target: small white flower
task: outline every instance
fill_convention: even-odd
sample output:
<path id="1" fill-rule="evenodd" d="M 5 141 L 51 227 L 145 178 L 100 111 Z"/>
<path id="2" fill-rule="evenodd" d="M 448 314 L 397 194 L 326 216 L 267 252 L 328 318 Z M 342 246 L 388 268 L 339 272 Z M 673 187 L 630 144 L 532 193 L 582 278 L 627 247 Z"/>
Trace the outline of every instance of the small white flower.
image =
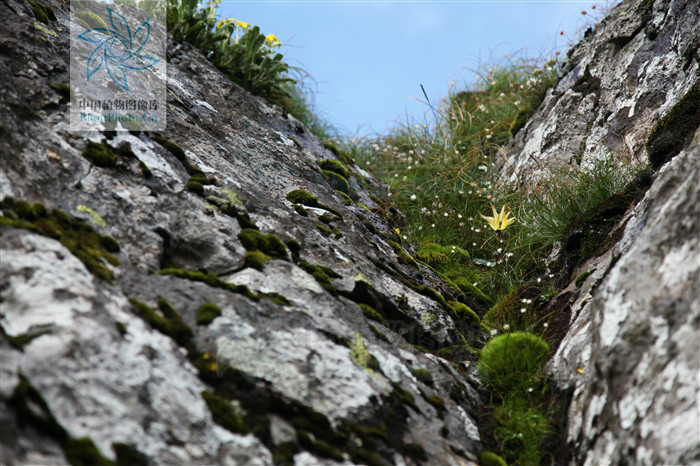
<path id="1" fill-rule="evenodd" d="M 554 274 L 549 274 L 548 277 L 550 278 L 554 278 Z"/>
<path id="2" fill-rule="evenodd" d="M 462 217 L 462 215 L 461 214 L 457 214 L 457 216 L 460 220 Z"/>
<path id="3" fill-rule="evenodd" d="M 486 139 L 491 139 L 492 137 L 492 135 L 491 134 L 487 134 L 486 137 Z"/>
<path id="4" fill-rule="evenodd" d="M 448 213 L 446 212 L 444 212 L 444 217 L 448 217 Z"/>
<path id="5" fill-rule="evenodd" d="M 537 279 L 537 283 L 541 283 L 542 280 L 539 276 Z"/>
<path id="6" fill-rule="evenodd" d="M 522 303 L 527 303 L 527 299 L 524 298 L 522 299 L 521 300 Z"/>
<path id="7" fill-rule="evenodd" d="M 503 327 L 504 331 L 505 330 L 511 329 L 510 328 L 509 324 L 505 324 Z"/>
<path id="8" fill-rule="evenodd" d="M 544 323 L 543 326 L 544 328 L 548 328 L 548 323 Z"/>
<path id="9" fill-rule="evenodd" d="M 490 332 L 491 335 L 494 336 L 498 333 L 498 330 L 496 329 L 492 329 Z"/>
<path id="10" fill-rule="evenodd" d="M 520 312 L 524 314 L 525 312 L 526 314 L 527 309 L 523 307 L 523 308 L 520 309 Z"/>
<path id="11" fill-rule="evenodd" d="M 499 248 L 495 251 L 499 254 L 502 252 L 502 248 Z"/>
<path id="12" fill-rule="evenodd" d="M 417 198 L 415 194 L 414 194 L 410 196 L 410 199 L 413 201 L 417 199 L 415 198 Z"/>
<path id="13" fill-rule="evenodd" d="M 527 392 L 528 390 L 528 394 L 529 393 L 533 392 L 533 388 L 531 387 L 529 388 L 528 388 Z"/>
<path id="14" fill-rule="evenodd" d="M 431 223 L 431 227 L 434 228 L 435 226 L 434 222 L 432 225 Z"/>

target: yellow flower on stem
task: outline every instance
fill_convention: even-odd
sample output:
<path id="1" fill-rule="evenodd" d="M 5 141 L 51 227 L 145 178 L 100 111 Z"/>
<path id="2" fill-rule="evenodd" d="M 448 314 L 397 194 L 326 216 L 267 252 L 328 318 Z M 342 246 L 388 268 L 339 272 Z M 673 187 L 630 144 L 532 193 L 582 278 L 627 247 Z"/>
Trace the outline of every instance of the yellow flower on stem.
<path id="1" fill-rule="evenodd" d="M 266 36 L 266 41 L 269 46 L 273 47 L 281 45 L 281 44 L 278 38 L 274 34 L 270 34 Z"/>
<path id="2" fill-rule="evenodd" d="M 493 215 L 492 217 L 488 217 L 481 214 L 480 215 L 483 219 L 487 221 L 488 225 L 495 231 L 500 231 L 505 230 L 508 226 L 517 220 L 514 218 L 509 218 L 510 213 L 505 213 L 505 204 L 502 208 L 500 213 L 498 213 L 493 205 L 491 205 Z"/>
<path id="3" fill-rule="evenodd" d="M 240 27 L 244 29 L 247 29 L 250 25 L 251 24 L 246 22 L 235 20 L 234 18 L 233 22 Z"/>
<path id="4" fill-rule="evenodd" d="M 232 22 L 232 19 L 223 19 L 217 24 L 216 28 L 217 30 L 226 25 Z"/>

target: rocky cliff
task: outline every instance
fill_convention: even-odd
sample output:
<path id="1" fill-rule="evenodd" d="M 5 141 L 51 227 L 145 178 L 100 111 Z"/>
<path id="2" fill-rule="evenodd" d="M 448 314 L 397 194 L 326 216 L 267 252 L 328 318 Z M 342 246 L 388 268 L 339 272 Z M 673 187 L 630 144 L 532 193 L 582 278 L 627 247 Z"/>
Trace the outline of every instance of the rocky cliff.
<path id="1" fill-rule="evenodd" d="M 462 335 L 472 344 L 479 339 L 479 326 L 453 322 L 450 301 L 458 299 L 431 269 L 410 259 L 411 248 L 386 223 L 374 191 L 378 183 L 334 146 L 324 145 L 291 115 L 234 85 L 190 45 L 171 43 L 168 48 L 168 130 L 162 134 L 136 131 L 69 132 L 68 10 L 63 1 L 46 0 L 47 22 L 37 22 L 36 6 L 21 0 L 3 0 L 0 66 L 2 73 L 0 144 L 2 347 L 2 462 L 9 465 L 59 464 L 398 465 L 476 465 L 490 428 L 482 414 L 481 386 Z M 613 247 L 566 272 L 571 282 L 551 304 L 566 319 L 566 333 L 547 367 L 561 404 L 561 442 L 552 455 L 558 465 L 700 465 L 699 389 L 700 273 L 699 243 L 700 95 L 700 6 L 697 1 L 658 0 L 654 2 L 623 2 L 571 52 L 561 78 L 526 126 L 503 151 L 502 177 L 526 185 L 543 166 L 558 161 L 582 165 L 606 152 L 631 163 L 652 165 L 639 202 L 626 211 L 611 233 Z"/>

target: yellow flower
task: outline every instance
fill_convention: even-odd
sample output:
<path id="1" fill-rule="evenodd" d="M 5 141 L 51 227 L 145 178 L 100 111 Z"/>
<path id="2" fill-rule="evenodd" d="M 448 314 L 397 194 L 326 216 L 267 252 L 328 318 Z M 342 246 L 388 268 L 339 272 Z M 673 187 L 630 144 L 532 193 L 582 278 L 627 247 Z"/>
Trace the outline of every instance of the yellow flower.
<path id="1" fill-rule="evenodd" d="M 233 20 L 231 19 L 223 19 L 217 24 L 216 28 L 217 30 L 224 26 L 228 24 Z"/>
<path id="2" fill-rule="evenodd" d="M 510 213 L 505 214 L 505 206 L 503 206 L 500 213 L 498 213 L 493 205 L 491 205 L 493 215 L 492 217 L 488 217 L 481 214 L 480 215 L 488 224 L 492 229 L 497 231 L 504 230 L 511 224 L 517 220 L 514 218 L 508 218 Z"/>
<path id="3" fill-rule="evenodd" d="M 273 34 L 270 34 L 266 36 L 266 42 L 267 42 L 269 46 L 273 47 L 278 46 L 281 44 L 278 38 Z"/>
<path id="4" fill-rule="evenodd" d="M 240 27 L 244 29 L 248 28 L 250 25 L 251 24 L 246 22 L 235 20 L 234 18 L 233 22 Z"/>
<path id="5" fill-rule="evenodd" d="M 396 234 L 400 235 L 400 230 L 399 228 L 395 228 L 395 230 L 393 230 L 397 233 Z"/>

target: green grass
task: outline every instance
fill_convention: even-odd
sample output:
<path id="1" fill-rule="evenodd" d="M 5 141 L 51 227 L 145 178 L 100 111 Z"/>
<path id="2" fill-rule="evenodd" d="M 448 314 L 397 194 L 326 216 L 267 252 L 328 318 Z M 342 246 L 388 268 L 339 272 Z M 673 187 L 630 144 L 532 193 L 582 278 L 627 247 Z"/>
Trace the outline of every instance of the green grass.
<path id="1" fill-rule="evenodd" d="M 498 180 L 493 167 L 499 148 L 527 128 L 527 119 L 537 110 L 549 87 L 555 83 L 559 65 L 552 60 L 540 65 L 525 61 L 513 61 L 481 71 L 479 81 L 471 89 L 450 92 L 443 102 L 430 106 L 426 122 L 409 121 L 386 137 L 335 142 L 359 164 L 383 181 L 387 189 L 377 212 L 384 215 L 392 229 L 399 228 L 404 240 L 412 242 L 416 251 L 414 260 L 435 270 L 454 291 L 458 301 L 450 301 L 454 319 L 482 326 L 482 339 L 466 343 L 481 348 L 478 370 L 492 396 L 491 415 L 495 422 L 493 445 L 509 465 L 536 466 L 546 454 L 540 445 L 552 430 L 546 393 L 548 389 L 540 371 L 549 356 L 549 343 L 531 332 L 545 324 L 543 315 L 535 315 L 558 290 L 546 259 L 559 246 L 577 263 L 602 251 L 610 231 L 634 197 L 636 173 L 619 153 L 581 167 L 549 167 L 538 179 L 528 180 L 527 189 Z M 493 217 L 491 206 L 517 220 L 500 231 L 494 230 L 482 216 Z M 562 269 L 563 279 L 571 271 Z M 502 330 L 513 332 L 496 336 Z"/>

